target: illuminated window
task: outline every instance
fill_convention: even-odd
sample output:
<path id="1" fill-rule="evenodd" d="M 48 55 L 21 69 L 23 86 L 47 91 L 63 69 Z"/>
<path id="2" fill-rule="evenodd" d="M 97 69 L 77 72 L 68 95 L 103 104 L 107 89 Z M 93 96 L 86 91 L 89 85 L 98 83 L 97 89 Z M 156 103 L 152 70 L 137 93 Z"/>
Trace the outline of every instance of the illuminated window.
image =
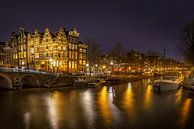
<path id="1" fill-rule="evenodd" d="M 75 50 L 77 50 L 77 45 L 75 45 Z"/>
<path id="2" fill-rule="evenodd" d="M 23 50 L 25 51 L 26 50 L 26 46 L 24 44 L 23 46 Z"/>
<path id="3" fill-rule="evenodd" d="M 26 58 L 26 51 L 24 51 L 23 54 L 23 58 Z"/>
<path id="4" fill-rule="evenodd" d="M 77 59 L 77 52 L 75 52 L 75 59 Z"/>
<path id="5" fill-rule="evenodd" d="M 72 68 L 74 69 L 75 68 L 74 63 L 74 61 L 72 61 Z"/>
<path id="6" fill-rule="evenodd" d="M 71 51 L 69 51 L 69 58 L 71 58 Z"/>
<path id="7" fill-rule="evenodd" d="M 84 59 L 83 61 L 83 65 L 86 65 L 86 61 Z"/>
<path id="8" fill-rule="evenodd" d="M 71 68 L 71 61 L 69 61 L 69 68 Z"/>
<path id="9" fill-rule="evenodd" d="M 80 52 L 79 57 L 81 60 L 82 58 L 82 54 Z"/>
<path id="10" fill-rule="evenodd" d="M 39 53 L 35 53 L 35 58 L 39 58 Z"/>
<path id="11" fill-rule="evenodd" d="M 31 53 L 34 53 L 34 48 L 31 48 Z"/>
<path id="12" fill-rule="evenodd" d="M 81 65 L 82 64 L 82 60 L 79 60 L 79 64 Z"/>
<path id="13" fill-rule="evenodd" d="M 21 46 L 20 45 L 20 50 L 23 51 L 23 47 Z"/>

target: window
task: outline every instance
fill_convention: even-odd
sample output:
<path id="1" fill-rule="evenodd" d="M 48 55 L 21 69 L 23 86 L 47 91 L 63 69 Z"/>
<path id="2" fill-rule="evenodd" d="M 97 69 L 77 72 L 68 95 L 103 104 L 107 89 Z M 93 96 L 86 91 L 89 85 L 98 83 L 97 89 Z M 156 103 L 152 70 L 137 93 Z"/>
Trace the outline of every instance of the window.
<path id="1" fill-rule="evenodd" d="M 35 58 L 39 58 L 39 53 L 35 53 Z"/>
<path id="2" fill-rule="evenodd" d="M 20 50 L 23 51 L 23 46 L 20 46 Z"/>
<path id="3" fill-rule="evenodd" d="M 31 48 L 31 53 L 34 53 L 34 48 Z"/>
<path id="4" fill-rule="evenodd" d="M 77 45 L 75 45 L 75 50 L 77 50 Z"/>
<path id="5" fill-rule="evenodd" d="M 75 52 L 75 59 L 77 59 L 77 52 Z"/>
<path id="6" fill-rule="evenodd" d="M 82 54 L 79 54 L 79 58 L 82 59 Z"/>
<path id="7" fill-rule="evenodd" d="M 82 60 L 79 60 L 79 64 L 81 65 L 82 64 Z"/>
<path id="8" fill-rule="evenodd" d="M 25 51 L 26 50 L 26 46 L 24 44 L 23 46 L 23 50 Z"/>
<path id="9" fill-rule="evenodd" d="M 26 51 L 24 51 L 23 54 L 24 56 L 22 57 L 26 58 Z"/>
<path id="10" fill-rule="evenodd" d="M 69 51 L 69 58 L 71 58 L 71 51 Z"/>
<path id="11" fill-rule="evenodd" d="M 71 49 L 71 44 L 69 43 L 68 47 L 69 45 L 69 49 Z"/>

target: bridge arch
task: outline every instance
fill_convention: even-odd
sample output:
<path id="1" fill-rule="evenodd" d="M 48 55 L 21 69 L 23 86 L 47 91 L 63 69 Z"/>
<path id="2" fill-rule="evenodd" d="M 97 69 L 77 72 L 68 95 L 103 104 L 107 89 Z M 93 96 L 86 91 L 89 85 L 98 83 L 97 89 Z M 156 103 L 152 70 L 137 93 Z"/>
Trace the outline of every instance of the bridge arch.
<path id="1" fill-rule="evenodd" d="M 22 76 L 19 78 L 19 84 L 23 86 L 22 87 L 26 86 L 27 87 L 39 87 L 39 79 L 35 76 L 31 74 L 26 74 Z"/>
<path id="2" fill-rule="evenodd" d="M 0 72 L 0 88 L 8 89 L 12 89 L 13 87 L 12 79 L 8 76 L 4 74 L 1 74 Z"/>

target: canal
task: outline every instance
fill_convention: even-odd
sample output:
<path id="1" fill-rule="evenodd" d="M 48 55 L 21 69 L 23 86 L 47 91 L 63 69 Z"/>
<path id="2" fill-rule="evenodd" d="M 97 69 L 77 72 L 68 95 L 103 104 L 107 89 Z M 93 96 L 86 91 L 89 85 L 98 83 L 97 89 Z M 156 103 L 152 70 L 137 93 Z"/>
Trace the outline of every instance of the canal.
<path id="1" fill-rule="evenodd" d="M 165 93 L 160 94 L 153 92 L 152 85 L 150 85 L 150 79 L 146 79 L 144 80 L 122 84 L 105 86 L 94 89 L 76 89 L 70 88 L 48 89 L 28 89 L 13 91 L 0 91 L 0 129 L 185 129 L 194 129 L 194 104 L 192 96 L 188 96 L 186 92 L 180 89 L 178 91 Z"/>

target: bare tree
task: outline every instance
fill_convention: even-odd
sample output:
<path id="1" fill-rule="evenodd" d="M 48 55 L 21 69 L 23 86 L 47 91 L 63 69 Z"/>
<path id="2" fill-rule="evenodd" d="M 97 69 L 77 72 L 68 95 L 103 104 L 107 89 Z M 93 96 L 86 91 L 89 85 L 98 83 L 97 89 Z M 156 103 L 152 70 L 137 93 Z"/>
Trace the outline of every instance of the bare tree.
<path id="1" fill-rule="evenodd" d="M 145 54 L 149 62 L 150 68 L 154 69 L 155 72 L 156 70 L 156 69 L 158 65 L 159 60 L 162 56 L 162 54 L 158 52 L 156 52 L 150 49 L 149 48 Z"/>
<path id="2" fill-rule="evenodd" d="M 181 34 L 181 42 L 182 43 L 178 44 L 178 49 L 181 54 L 185 59 L 188 62 L 192 64 L 194 64 L 194 20 L 192 21 L 184 26 L 184 27 Z"/>
<path id="3" fill-rule="evenodd" d="M 119 74 L 120 63 L 121 63 L 123 58 L 125 55 L 125 49 L 122 44 L 123 43 L 116 43 L 113 47 L 110 52 L 111 57 L 116 61 L 118 70 L 117 70 Z"/>
<path id="4" fill-rule="evenodd" d="M 86 39 L 86 43 L 88 46 L 87 56 L 89 64 L 90 75 L 91 77 L 91 73 L 92 67 L 94 67 L 95 64 L 98 64 L 100 55 L 101 52 L 100 47 L 98 43 L 96 43 L 96 41 L 92 39 L 88 39 L 87 41 Z"/>

